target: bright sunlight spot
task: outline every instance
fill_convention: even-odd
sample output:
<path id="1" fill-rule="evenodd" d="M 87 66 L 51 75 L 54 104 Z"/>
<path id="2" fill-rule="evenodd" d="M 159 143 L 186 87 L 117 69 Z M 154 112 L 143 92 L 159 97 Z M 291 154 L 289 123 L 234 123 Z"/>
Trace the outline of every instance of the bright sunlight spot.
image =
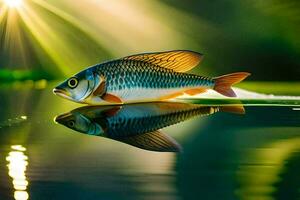
<path id="1" fill-rule="evenodd" d="M 4 2 L 7 6 L 12 8 L 16 8 L 21 6 L 23 2 L 23 0 L 4 0 Z"/>
<path id="2" fill-rule="evenodd" d="M 6 158 L 8 162 L 7 166 L 9 171 L 9 175 L 12 179 L 13 186 L 15 191 L 14 192 L 14 199 L 17 200 L 25 200 L 29 199 L 29 193 L 28 195 L 27 188 L 29 183 L 26 176 L 26 171 L 28 164 L 28 158 L 25 154 L 26 150 L 26 148 L 21 145 L 14 145 L 10 147 L 12 150 Z"/>

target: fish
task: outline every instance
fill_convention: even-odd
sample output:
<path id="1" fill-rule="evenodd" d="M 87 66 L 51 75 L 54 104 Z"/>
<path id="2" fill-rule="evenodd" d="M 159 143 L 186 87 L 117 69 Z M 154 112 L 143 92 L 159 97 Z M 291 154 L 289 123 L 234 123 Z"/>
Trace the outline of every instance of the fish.
<path id="1" fill-rule="evenodd" d="M 161 152 L 180 152 L 182 148 L 178 142 L 171 137 L 163 133 L 160 129 L 182 122 L 197 116 L 207 116 L 220 111 L 241 114 L 245 113 L 243 106 L 204 106 L 193 104 L 174 102 L 146 102 L 142 103 L 121 105 L 87 106 L 77 108 L 69 112 L 56 116 L 54 120 L 55 122 L 75 131 L 85 134 L 90 135 L 108 138 L 114 140 L 146 150 Z"/>
<path id="2" fill-rule="evenodd" d="M 185 73 L 198 65 L 202 60 L 203 54 L 197 52 L 186 50 L 175 50 L 163 52 L 137 54 L 109 61 L 91 66 L 69 78 L 53 89 L 54 94 L 74 102 L 91 105 L 123 104 L 132 103 L 145 102 L 166 101 L 175 98 L 184 94 L 194 95 L 206 92 L 208 89 L 212 89 L 225 96 L 230 97 L 237 97 L 231 87 L 232 85 L 240 82 L 251 74 L 247 72 L 239 72 L 212 78 L 202 76 L 194 74 Z"/>

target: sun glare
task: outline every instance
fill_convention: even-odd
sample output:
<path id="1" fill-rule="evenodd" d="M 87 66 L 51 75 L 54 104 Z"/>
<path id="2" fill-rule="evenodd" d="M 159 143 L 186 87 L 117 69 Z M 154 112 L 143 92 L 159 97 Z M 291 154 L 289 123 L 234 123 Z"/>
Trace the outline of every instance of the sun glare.
<path id="1" fill-rule="evenodd" d="M 23 0 L 4 0 L 4 2 L 8 7 L 12 8 L 16 8 L 21 6 L 23 2 Z"/>

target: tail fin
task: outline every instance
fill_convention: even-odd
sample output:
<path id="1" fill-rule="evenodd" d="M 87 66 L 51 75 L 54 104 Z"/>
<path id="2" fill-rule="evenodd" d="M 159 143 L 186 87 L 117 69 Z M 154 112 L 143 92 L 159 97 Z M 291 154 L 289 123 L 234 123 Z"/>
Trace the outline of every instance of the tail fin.
<path id="1" fill-rule="evenodd" d="M 215 83 L 214 90 L 225 96 L 232 97 L 236 97 L 236 95 L 232 89 L 231 86 L 235 84 L 240 82 L 246 78 L 250 75 L 250 73 L 244 72 L 239 72 L 235 73 L 229 74 L 214 78 Z"/>

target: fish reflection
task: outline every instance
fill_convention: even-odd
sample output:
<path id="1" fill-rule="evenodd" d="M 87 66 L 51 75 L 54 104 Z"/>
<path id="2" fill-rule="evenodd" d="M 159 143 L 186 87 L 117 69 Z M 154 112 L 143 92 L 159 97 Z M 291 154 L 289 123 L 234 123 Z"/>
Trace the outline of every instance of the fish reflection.
<path id="1" fill-rule="evenodd" d="M 8 162 L 9 176 L 13 179 L 14 193 L 14 199 L 17 200 L 26 200 L 30 197 L 29 196 L 26 190 L 27 190 L 28 182 L 25 174 L 28 163 L 28 158 L 25 154 L 26 148 L 20 145 L 15 145 L 11 146 L 11 150 L 12 149 L 9 153 L 9 155 L 5 158 Z"/>
<path id="2" fill-rule="evenodd" d="M 171 137 L 159 131 L 159 129 L 187 120 L 195 116 L 204 116 L 213 114 L 217 112 L 222 111 L 237 113 L 244 113 L 244 108 L 241 106 L 226 106 L 222 107 L 216 106 L 202 106 L 193 104 L 162 102 L 155 103 L 148 103 L 132 104 L 120 106 L 88 106 L 75 109 L 67 113 L 59 115 L 55 119 L 56 122 L 76 131 L 90 135 L 102 136 L 128 144 L 146 150 L 164 152 L 177 152 L 181 150 L 181 146 Z"/>

